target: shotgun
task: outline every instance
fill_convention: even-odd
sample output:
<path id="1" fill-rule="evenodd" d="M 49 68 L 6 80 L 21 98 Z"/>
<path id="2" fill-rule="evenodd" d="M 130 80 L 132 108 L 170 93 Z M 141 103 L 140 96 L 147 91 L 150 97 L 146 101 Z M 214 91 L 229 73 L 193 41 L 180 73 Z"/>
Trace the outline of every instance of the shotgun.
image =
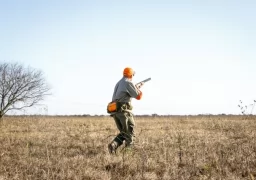
<path id="1" fill-rule="evenodd" d="M 140 82 L 135 85 L 138 89 L 139 88 L 143 85 L 142 84 L 151 80 L 151 78 L 148 78 Z"/>

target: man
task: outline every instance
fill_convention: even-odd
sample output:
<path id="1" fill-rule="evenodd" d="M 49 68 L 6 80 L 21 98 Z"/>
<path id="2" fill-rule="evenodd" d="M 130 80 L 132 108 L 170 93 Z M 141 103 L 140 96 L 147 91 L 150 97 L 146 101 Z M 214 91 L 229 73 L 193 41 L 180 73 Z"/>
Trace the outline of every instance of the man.
<path id="1" fill-rule="evenodd" d="M 128 67 L 123 70 L 123 76 L 121 80 L 119 80 L 114 89 L 113 98 L 112 96 L 112 101 L 116 101 L 120 107 L 118 108 L 118 112 L 112 115 L 115 121 L 117 127 L 120 132 L 108 146 L 109 152 L 112 154 L 116 152 L 117 148 L 123 144 L 124 141 L 125 143 L 125 148 L 130 147 L 133 145 L 134 141 L 134 127 L 135 125 L 133 116 L 131 112 L 132 108 L 131 102 L 132 98 L 134 98 L 138 100 L 140 100 L 142 96 L 142 92 L 139 90 L 143 83 L 138 86 L 135 86 L 132 81 L 132 77 L 135 75 L 135 71 L 131 68 Z"/>

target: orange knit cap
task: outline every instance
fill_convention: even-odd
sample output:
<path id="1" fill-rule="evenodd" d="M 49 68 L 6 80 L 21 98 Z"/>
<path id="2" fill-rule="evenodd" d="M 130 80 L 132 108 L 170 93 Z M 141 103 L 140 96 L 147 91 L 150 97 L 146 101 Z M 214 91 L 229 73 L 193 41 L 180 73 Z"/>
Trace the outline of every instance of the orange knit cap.
<path id="1" fill-rule="evenodd" d="M 126 67 L 123 72 L 123 74 L 124 76 L 129 78 L 133 76 L 134 76 L 135 72 L 132 68 Z"/>

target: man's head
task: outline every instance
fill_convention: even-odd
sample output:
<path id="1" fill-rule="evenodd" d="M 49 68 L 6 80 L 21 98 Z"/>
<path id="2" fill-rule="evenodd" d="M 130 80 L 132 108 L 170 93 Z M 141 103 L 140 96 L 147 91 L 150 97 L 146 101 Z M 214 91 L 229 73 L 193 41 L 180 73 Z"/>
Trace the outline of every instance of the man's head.
<path id="1" fill-rule="evenodd" d="M 132 78 L 135 74 L 135 72 L 132 68 L 128 67 L 126 67 L 123 71 L 123 75 L 128 78 Z"/>

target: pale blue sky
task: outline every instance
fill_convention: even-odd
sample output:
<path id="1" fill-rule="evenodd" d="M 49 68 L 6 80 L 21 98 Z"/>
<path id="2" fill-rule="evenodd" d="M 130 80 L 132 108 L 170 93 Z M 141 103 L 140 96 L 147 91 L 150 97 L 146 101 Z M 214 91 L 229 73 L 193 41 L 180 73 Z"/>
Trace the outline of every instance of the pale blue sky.
<path id="1" fill-rule="evenodd" d="M 240 98 L 248 105 L 256 99 L 256 60 L 256 1 L 251 0 L 237 1 L 232 0 L 200 1 L 193 0 L 175 1 L 168 0 L 114 1 L 97 1 L 75 0 L 70 1 L 56 0 L 0 0 L 0 62 L 20 62 L 25 65 L 40 69 L 44 72 L 47 80 L 52 87 L 52 96 L 47 98 L 43 103 L 48 107 L 48 114 L 106 114 L 106 105 L 111 99 L 115 84 L 122 76 L 123 69 L 128 66 L 134 68 L 136 72 L 134 83 L 151 76 L 152 80 L 142 88 L 144 94 L 141 101 L 133 100 L 135 114 L 202 114 L 209 113 L 213 114 L 226 113 L 240 114 L 238 106 Z M 25 113 L 43 113 L 41 107 L 29 109 Z"/>

